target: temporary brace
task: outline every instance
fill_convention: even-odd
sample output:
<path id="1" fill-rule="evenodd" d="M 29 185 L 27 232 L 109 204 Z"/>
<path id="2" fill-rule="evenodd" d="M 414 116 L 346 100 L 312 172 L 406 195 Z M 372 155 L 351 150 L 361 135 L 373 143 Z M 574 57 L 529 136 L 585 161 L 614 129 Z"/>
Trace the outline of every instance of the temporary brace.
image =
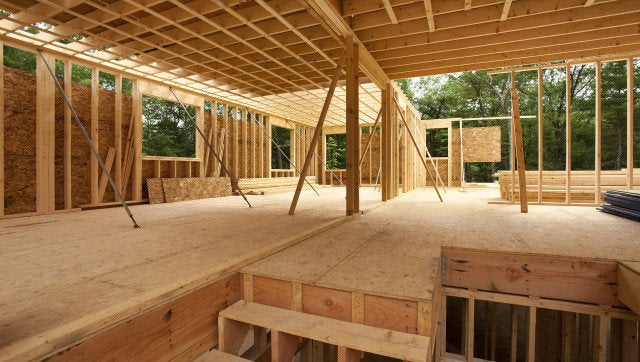
<path id="1" fill-rule="evenodd" d="M 52 69 L 48 63 L 41 49 L 38 51 L 45 65 L 53 79 L 58 89 L 61 93 L 66 104 L 74 117 L 74 119 L 82 134 L 89 145 L 93 155 L 94 155 L 107 178 L 120 202 L 133 223 L 134 228 L 140 228 L 129 209 L 123 197 L 115 183 L 109 171 L 104 164 L 97 150 L 91 140 L 86 130 L 82 124 L 76 112 L 63 88 L 56 77 Z"/>
<path id="2" fill-rule="evenodd" d="M 299 174 L 301 174 L 300 170 L 297 168 L 295 164 L 291 162 L 290 158 L 284 152 L 280 147 L 271 137 L 266 130 L 264 126 L 262 123 L 256 120 L 256 122 L 261 128 L 263 132 L 277 148 L 280 152 L 294 168 Z M 309 181 L 305 178 L 305 182 L 312 188 L 315 193 L 319 196 L 319 194 Z"/>
<path id="3" fill-rule="evenodd" d="M 323 159 L 319 156 L 315 150 L 314 149 L 314 154 L 320 161 L 330 172 L 336 180 L 338 180 L 341 185 L 344 186 L 342 180 L 337 177 L 337 175 L 332 171 L 334 170 L 328 169 L 328 168 L 327 165 Z M 286 122 L 291 126 L 294 131 L 307 146 L 309 146 L 309 145 L 299 132 L 296 129 L 289 121 L 285 119 Z"/>
<path id="4" fill-rule="evenodd" d="M 195 128 L 200 135 L 204 141 L 204 143 L 208 146 L 210 151 L 214 156 L 220 164 L 223 170 L 229 178 L 233 187 L 237 190 L 251 209 L 252 206 L 239 186 L 237 180 L 233 178 L 228 170 L 219 156 L 215 151 L 213 146 L 211 145 L 202 131 L 198 126 L 196 121 L 191 115 L 188 111 L 186 107 L 181 101 L 174 91 L 172 87 L 169 87 L 170 92 L 171 92 L 183 109 L 189 118 L 189 120 L 193 123 Z"/>

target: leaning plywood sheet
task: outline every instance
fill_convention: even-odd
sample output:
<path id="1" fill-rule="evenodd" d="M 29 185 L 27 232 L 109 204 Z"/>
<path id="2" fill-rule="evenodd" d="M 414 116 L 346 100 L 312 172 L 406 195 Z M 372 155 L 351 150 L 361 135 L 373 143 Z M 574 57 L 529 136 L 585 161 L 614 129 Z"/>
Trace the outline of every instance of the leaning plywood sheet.
<path id="1" fill-rule="evenodd" d="M 158 178 L 148 178 L 147 181 L 147 186 L 149 198 L 149 203 L 154 204 L 165 203 L 165 198 L 162 183 L 162 179 Z"/>
<path id="2" fill-rule="evenodd" d="M 204 177 L 202 178 L 162 178 L 162 184 L 164 193 L 165 201 L 169 203 L 174 202 L 218 197 L 231 196 L 231 187 L 229 178 L 225 177 Z"/>
<path id="3" fill-rule="evenodd" d="M 501 130 L 499 126 L 493 126 L 491 127 L 483 127 L 463 128 L 463 142 L 464 162 L 501 162 Z"/>

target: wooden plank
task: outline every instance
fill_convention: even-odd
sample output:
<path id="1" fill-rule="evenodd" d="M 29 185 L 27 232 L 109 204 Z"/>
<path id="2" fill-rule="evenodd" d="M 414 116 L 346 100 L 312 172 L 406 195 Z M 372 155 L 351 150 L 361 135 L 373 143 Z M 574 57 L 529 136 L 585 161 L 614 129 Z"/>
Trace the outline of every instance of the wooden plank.
<path id="1" fill-rule="evenodd" d="M 414 301 L 410 301 L 364 294 L 364 324 L 396 331 L 414 334 L 417 334 L 418 307 L 418 303 Z"/>
<path id="2" fill-rule="evenodd" d="M 520 111 L 516 85 L 515 72 L 511 72 L 511 90 L 512 112 L 513 136 L 515 144 L 515 150 L 517 161 L 519 184 L 518 184 L 521 195 L 526 195 L 526 178 L 525 174 L 526 168 L 524 158 L 524 149 L 522 135 L 522 129 L 520 119 Z M 520 208 L 522 213 L 528 213 L 528 202 L 527 197 L 520 197 Z"/>
<path id="3" fill-rule="evenodd" d="M 268 137 L 264 137 L 265 159 L 265 165 L 264 163 L 265 171 L 265 178 L 271 178 L 271 166 L 272 150 L 270 140 L 272 133 L 271 118 L 266 116 L 264 120 L 266 125 L 264 125 L 268 135 Z"/>
<path id="4" fill-rule="evenodd" d="M 4 185 L 5 181 L 4 169 L 5 161 L 5 152 L 4 141 L 5 137 L 4 104 L 5 93 L 4 78 L 4 63 L 0 68 L 0 217 L 4 216 L 5 200 L 5 189 Z M 2 41 L 0 41 L 0 59 L 4 60 L 4 51 L 3 53 L 4 46 Z"/>
<path id="5" fill-rule="evenodd" d="M 136 359 L 147 360 L 168 360 L 177 355 L 192 345 L 193 341 L 217 331 L 217 315 L 225 306 L 232 304 L 240 299 L 240 280 L 237 274 L 203 287 L 167 303 L 161 304 L 137 317 L 93 337 L 52 357 L 52 360 L 80 360 L 104 358 L 109 359 L 118 359 L 124 356 L 136 356 Z M 208 347 L 213 348 L 213 344 Z"/>
<path id="6" fill-rule="evenodd" d="M 122 91 L 122 74 L 115 74 L 114 117 L 114 134 L 115 160 L 113 178 L 115 184 L 119 189 L 118 191 L 122 192 L 121 183 L 122 185 L 122 111 L 123 102 Z M 114 192 L 114 201 L 119 201 L 118 197 Z"/>
<path id="7" fill-rule="evenodd" d="M 241 145 L 240 154 L 240 170 L 239 177 L 244 178 L 248 177 L 247 169 L 248 165 L 248 141 L 249 143 L 248 134 L 248 121 L 247 123 L 248 110 L 241 107 L 240 112 L 240 120 L 241 130 L 240 141 Z"/>
<path id="8" fill-rule="evenodd" d="M 360 212 L 359 193 L 360 169 L 359 164 L 360 152 L 359 101 L 358 54 L 358 44 L 354 42 L 353 37 L 349 36 L 346 42 L 346 104 L 346 165 L 347 173 L 346 196 L 346 215 L 358 214 Z"/>
<path id="9" fill-rule="evenodd" d="M 249 274 L 243 274 L 243 296 L 244 300 L 252 302 L 254 301 L 253 295 L 254 291 L 253 282 L 253 275 Z"/>
<path id="10" fill-rule="evenodd" d="M 43 213 L 49 213 L 55 211 L 55 94 L 56 90 L 54 81 L 47 69 L 44 61 L 41 56 L 37 56 L 36 73 L 36 185 L 36 212 Z M 43 53 L 48 64 L 54 68 L 55 59 L 49 53 Z"/>
<path id="11" fill-rule="evenodd" d="M 569 312 L 562 312 L 562 353 L 562 361 L 568 362 L 572 362 L 574 353 L 573 351 L 574 339 L 576 327 L 575 323 L 576 319 L 576 314 Z"/>
<path id="12" fill-rule="evenodd" d="M 174 202 L 212 198 L 219 197 L 231 196 L 231 184 L 228 177 L 190 177 L 185 178 L 162 178 L 162 184 L 166 202 Z M 190 163 L 187 163 L 187 170 L 190 169 Z"/>
<path id="13" fill-rule="evenodd" d="M 578 322 L 579 322 L 578 331 L 578 341 L 577 352 L 579 361 L 587 361 L 591 360 L 591 354 L 592 356 L 590 333 L 591 329 L 591 325 L 590 316 L 586 314 L 580 314 Z"/>
<path id="14" fill-rule="evenodd" d="M 132 160 L 131 164 L 132 166 L 132 199 L 136 201 L 142 199 L 142 116 L 142 95 L 139 91 L 139 88 L 141 81 L 137 80 L 133 82 L 132 97 L 132 126 L 132 151 L 129 156 Z"/>
<path id="15" fill-rule="evenodd" d="M 566 109 L 565 111 L 566 115 L 565 146 L 565 160 L 566 182 L 565 202 L 570 205 L 571 201 L 571 174 L 572 164 L 571 153 L 572 143 L 571 112 L 571 66 L 567 65 L 565 68 L 566 76 Z M 541 190 L 538 190 L 540 195 Z"/>
<path id="16" fill-rule="evenodd" d="M 361 360 L 361 356 L 362 352 L 359 351 L 354 349 L 349 348 L 342 346 L 338 346 L 337 361 L 340 362 L 358 362 Z"/>
<path id="17" fill-rule="evenodd" d="M 634 58 L 627 59 L 627 159 L 628 181 L 627 186 L 630 190 L 634 188 L 634 176 L 633 172 L 634 164 L 634 145 L 635 139 L 634 108 L 635 102 L 634 73 Z"/>
<path id="18" fill-rule="evenodd" d="M 197 170 L 196 177 L 206 177 L 206 169 L 204 166 L 204 159 L 205 149 L 209 148 L 206 144 L 203 136 L 196 135 L 195 153 L 196 159 L 200 160 L 194 163 Z M 197 126 L 200 130 L 204 129 L 205 118 L 204 103 L 204 99 L 200 98 L 194 103 L 198 106 L 195 107 L 195 121 Z"/>
<path id="19" fill-rule="evenodd" d="M 291 282 L 258 276 L 254 275 L 253 279 L 254 291 L 254 302 L 275 307 L 287 309 L 292 309 L 293 302 L 292 299 L 293 292 Z"/>
<path id="20" fill-rule="evenodd" d="M 303 311 L 303 287 L 301 283 L 297 282 L 292 282 L 292 305 L 291 309 L 294 311 L 299 311 L 299 312 Z"/>
<path id="21" fill-rule="evenodd" d="M 352 310 L 351 314 L 353 319 L 351 321 L 355 323 L 364 324 L 364 293 L 353 291 L 351 300 Z"/>
<path id="22" fill-rule="evenodd" d="M 442 285 L 522 295 L 605 305 L 620 305 L 616 289 L 618 269 L 616 263 L 609 261 L 586 260 L 577 258 L 507 254 L 506 253 L 444 248 L 442 252 L 446 265 L 446 277 Z"/>
<path id="23" fill-rule="evenodd" d="M 594 323 L 593 338 L 594 336 L 594 361 L 605 362 L 607 361 L 607 346 L 608 328 L 609 318 L 601 316 L 595 316 Z"/>
<path id="24" fill-rule="evenodd" d="M 532 362 L 536 361 L 536 334 L 537 312 L 537 307 L 528 307 L 527 323 L 526 362 Z"/>
<path id="25" fill-rule="evenodd" d="M 638 326 L 638 322 L 634 321 L 624 320 L 622 323 L 622 361 L 637 361 L 639 357 Z"/>
<path id="26" fill-rule="evenodd" d="M 260 326 L 284 333 L 342 346 L 358 350 L 410 361 L 426 361 L 430 337 L 425 337 L 342 321 L 292 311 L 244 301 L 240 301 L 220 313 L 221 317 L 236 320 L 241 322 Z"/>
<path id="27" fill-rule="evenodd" d="M 299 341 L 297 336 L 290 334 L 282 332 L 272 328 L 271 336 L 271 360 L 280 362 L 293 361 L 295 355 L 298 348 Z M 279 326 L 273 326 L 277 328 Z"/>
<path id="28" fill-rule="evenodd" d="M 210 149 L 210 147 L 206 146 L 204 151 L 204 155 L 203 166 L 204 172 L 207 176 L 210 174 L 208 170 L 209 170 L 211 157 L 212 157 Z M 207 137 L 207 141 L 208 145 L 211 145 L 213 141 L 213 137 L 214 133 L 213 127 L 210 126 L 209 131 Z"/>
<path id="29" fill-rule="evenodd" d="M 595 182 L 594 180 L 595 188 L 595 203 L 600 205 L 601 199 L 601 165 L 602 119 L 602 69 L 601 62 L 596 62 L 595 96 L 595 158 L 594 162 L 595 168 Z"/>
<path id="30" fill-rule="evenodd" d="M 251 118 L 249 122 L 250 135 L 249 138 L 251 145 L 251 151 L 249 155 L 249 177 L 253 178 L 257 177 L 258 172 L 256 172 L 256 158 L 258 155 L 256 141 L 257 143 L 256 130 L 257 125 L 255 122 L 256 115 L 253 111 L 251 114 Z"/>
<path id="31" fill-rule="evenodd" d="M 640 273 L 636 270 L 631 269 L 623 263 L 618 264 L 618 296 L 619 300 L 636 313 L 640 314 Z"/>
<path id="32" fill-rule="evenodd" d="M 227 120 L 231 123 L 231 136 L 230 140 L 231 144 L 230 151 L 231 154 L 230 159 L 230 171 L 233 178 L 238 178 L 241 176 L 238 172 L 239 165 L 238 152 L 238 131 L 237 108 L 231 106 L 231 118 Z"/>
<path id="33" fill-rule="evenodd" d="M 352 312 L 352 292 L 306 285 L 302 285 L 302 311 L 311 314 L 344 321 L 353 321 Z"/>
<path id="34" fill-rule="evenodd" d="M 518 306 L 514 305 L 511 305 L 511 323 L 510 327 L 511 331 L 510 354 L 510 361 L 513 362 L 517 361 L 517 352 L 518 330 Z"/>
<path id="35" fill-rule="evenodd" d="M 197 362 L 246 362 L 251 360 L 246 359 L 233 355 L 223 352 L 217 349 L 211 349 L 206 353 L 197 358 Z"/>
<path id="36" fill-rule="evenodd" d="M 544 150 L 543 146 L 544 142 L 544 131 L 543 114 L 544 116 L 543 107 L 543 83 L 542 74 L 543 70 L 538 67 L 537 74 L 538 104 L 537 103 L 538 114 L 538 202 L 541 203 L 542 201 L 542 176 L 544 168 Z"/>
<path id="37" fill-rule="evenodd" d="M 106 191 L 108 181 L 107 172 L 102 172 L 99 183 L 98 190 L 99 192 L 98 197 L 99 203 L 103 202 L 104 195 Z M 116 154 L 116 151 L 114 147 L 109 147 L 106 158 L 104 162 L 106 168 L 110 173 L 112 170 Z"/>
<path id="38" fill-rule="evenodd" d="M 71 109 L 65 105 L 64 110 L 64 127 L 63 162 L 64 174 L 63 179 L 64 201 L 64 207 L 67 211 L 73 207 L 72 194 L 72 123 L 72 118 Z M 64 89 L 70 102 L 73 103 L 72 78 L 72 63 L 68 60 L 64 60 Z"/>
<path id="39" fill-rule="evenodd" d="M 246 337 L 251 329 L 251 325 L 226 318 L 218 317 L 219 350 L 227 354 L 238 355 Z"/>
<path id="40" fill-rule="evenodd" d="M 91 141 L 100 155 L 99 140 L 99 70 L 96 66 L 91 69 L 91 89 L 90 112 L 90 130 L 89 130 Z M 90 169 L 90 185 L 91 204 L 96 205 L 101 203 L 101 199 L 99 197 L 99 166 L 98 159 L 91 154 Z"/>
<path id="41" fill-rule="evenodd" d="M 472 362 L 474 359 L 474 351 L 475 329 L 475 298 L 471 298 L 466 301 L 468 302 L 466 310 L 467 312 L 465 317 L 466 319 L 465 327 L 466 326 L 465 336 L 466 346 L 465 350 L 467 359 L 467 361 Z"/>

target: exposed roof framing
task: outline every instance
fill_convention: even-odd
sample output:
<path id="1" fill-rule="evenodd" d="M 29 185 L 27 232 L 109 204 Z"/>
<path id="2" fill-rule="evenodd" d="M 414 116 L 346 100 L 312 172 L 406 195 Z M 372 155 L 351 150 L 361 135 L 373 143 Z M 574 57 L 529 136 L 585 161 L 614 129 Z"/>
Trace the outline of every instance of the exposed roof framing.
<path id="1" fill-rule="evenodd" d="M 390 79 L 472 70 L 525 65 L 636 52 L 640 49 L 640 2 L 633 0 L 516 0 L 378 0 L 374 1 L 352 0 L 67 0 L 0 0 L 0 8 L 11 13 L 9 17 L 0 17 L 0 39 L 32 46 L 97 64 L 103 69 L 114 69 L 304 123 L 314 124 L 324 99 L 331 74 L 343 52 L 345 37 L 350 36 L 364 46 L 358 47 L 363 84 L 360 91 L 362 122 L 373 123 L 380 106 L 380 91 L 368 81 L 381 87 Z M 327 117 L 327 124 L 344 124 L 344 85 L 341 80 Z M 44 24 L 35 35 L 22 30 L 35 24 Z"/>

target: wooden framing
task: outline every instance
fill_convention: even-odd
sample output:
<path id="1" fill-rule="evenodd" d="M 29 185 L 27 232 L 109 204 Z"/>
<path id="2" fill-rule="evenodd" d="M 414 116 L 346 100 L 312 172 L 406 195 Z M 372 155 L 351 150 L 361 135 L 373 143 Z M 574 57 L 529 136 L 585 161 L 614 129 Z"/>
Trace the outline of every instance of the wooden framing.
<path id="1" fill-rule="evenodd" d="M 566 79 L 566 120 L 565 144 L 566 154 L 565 160 L 566 180 L 566 187 L 565 201 L 567 204 L 571 204 L 571 189 L 572 151 L 571 153 L 572 146 L 571 103 L 571 89 L 572 85 L 571 74 L 571 66 L 567 65 L 565 69 Z M 541 187 L 539 187 L 539 199 L 541 196 Z"/>
<path id="2" fill-rule="evenodd" d="M 4 42 L 0 41 L 0 58 L 3 62 L 3 65 L 0 69 L 0 165 L 3 165 L 0 168 L 0 217 L 4 216 L 5 210 L 5 185 L 4 187 L 5 179 L 4 167 L 5 161 L 5 132 L 4 109 L 5 86 L 4 85 L 4 48 L 3 43 Z"/>
<path id="3" fill-rule="evenodd" d="M 349 36 L 346 43 L 346 60 L 345 67 L 347 75 L 346 92 L 347 107 L 346 114 L 346 165 L 347 169 L 346 200 L 346 215 L 359 214 L 359 193 L 360 171 L 359 159 L 360 157 L 360 138 L 358 90 L 359 78 L 358 79 L 359 49 L 358 44 L 353 42 L 353 37 Z"/>
<path id="4" fill-rule="evenodd" d="M 595 159 L 594 163 L 595 167 L 595 198 L 594 203 L 599 204 L 602 198 L 601 191 L 601 170 L 602 126 L 602 73 L 601 62 L 596 62 L 595 96 L 596 101 L 595 110 Z"/>
<path id="5" fill-rule="evenodd" d="M 42 57 L 37 57 L 36 66 L 36 155 L 36 213 L 49 213 L 55 210 L 55 104 L 55 83 L 48 71 Z M 54 64 L 55 60 L 50 54 L 43 53 L 47 63 L 50 65 Z M 96 192 L 97 190 L 97 178 L 96 180 Z"/>
<path id="6" fill-rule="evenodd" d="M 635 101 L 634 80 L 634 61 L 632 57 L 627 60 L 627 159 L 628 181 L 627 187 L 631 190 L 634 188 L 634 176 L 632 171 L 634 168 L 634 132 L 635 128 L 634 123 L 634 105 Z"/>
<path id="7" fill-rule="evenodd" d="M 512 112 L 512 120 L 513 138 L 515 146 L 514 150 L 517 158 L 518 175 L 519 183 L 518 183 L 520 195 L 527 195 L 527 189 L 525 171 L 526 173 L 524 158 L 524 149 L 522 137 L 522 129 L 520 119 L 520 114 L 515 75 L 515 72 L 511 72 L 511 90 Z M 528 197 L 520 197 L 520 208 L 522 213 L 528 213 Z"/>

